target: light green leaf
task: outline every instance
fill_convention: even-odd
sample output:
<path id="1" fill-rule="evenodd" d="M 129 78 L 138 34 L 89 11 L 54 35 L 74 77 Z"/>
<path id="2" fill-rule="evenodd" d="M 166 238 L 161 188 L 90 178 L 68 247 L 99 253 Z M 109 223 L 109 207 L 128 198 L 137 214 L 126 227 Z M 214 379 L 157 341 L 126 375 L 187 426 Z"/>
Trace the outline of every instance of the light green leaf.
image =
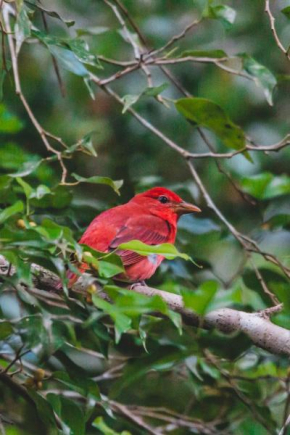
<path id="1" fill-rule="evenodd" d="M 119 196 L 120 194 L 119 190 L 123 184 L 123 181 L 121 180 L 114 181 L 108 177 L 94 176 L 87 178 L 77 175 L 79 174 L 72 173 L 72 177 L 76 179 L 77 181 L 95 184 L 104 184 L 110 186 Z"/>
<path id="2" fill-rule="evenodd" d="M 40 199 L 44 197 L 45 195 L 50 194 L 51 194 L 51 191 L 47 186 L 43 185 L 39 185 L 29 196 L 29 198 L 33 198 Z"/>
<path id="3" fill-rule="evenodd" d="M 218 284 L 214 281 L 207 281 L 202 284 L 196 291 L 187 291 L 183 290 L 182 295 L 185 307 L 191 309 L 197 313 L 203 315 L 207 312 L 207 308 L 213 299 L 218 289 Z"/>
<path id="4" fill-rule="evenodd" d="M 71 51 L 63 47 L 51 45 L 48 45 L 49 51 L 50 51 L 52 55 L 56 57 L 60 65 L 65 69 L 79 76 L 85 77 L 88 76 L 88 71 L 84 66 L 78 59 L 76 55 Z"/>
<path id="5" fill-rule="evenodd" d="M 169 243 L 166 243 L 158 245 L 148 245 L 138 240 L 132 240 L 132 241 L 120 244 L 117 249 L 124 250 L 129 250 L 137 253 L 143 256 L 156 255 L 154 254 L 161 255 L 169 260 L 173 260 L 176 258 L 182 258 L 185 260 L 193 262 L 195 264 L 191 257 L 184 253 L 180 253 L 174 245 Z"/>
<path id="6" fill-rule="evenodd" d="M 122 100 L 124 104 L 122 112 L 122 115 L 143 96 L 150 96 L 155 97 L 159 95 L 161 93 L 168 87 L 168 83 L 164 83 L 159 86 L 153 87 L 148 87 L 145 89 L 139 94 L 134 95 L 130 94 L 126 95 L 122 98 Z"/>
<path id="7" fill-rule="evenodd" d="M 242 54 L 241 57 L 243 61 L 243 67 L 246 72 L 252 76 L 255 82 L 263 91 L 269 105 L 273 105 L 273 91 L 276 85 L 277 85 L 277 81 L 275 77 L 269 69 L 259 63 L 254 59 L 246 54 Z"/>
<path id="8" fill-rule="evenodd" d="M 9 218 L 14 215 L 23 211 L 24 208 L 23 203 L 22 201 L 17 201 L 17 202 L 10 206 L 0 212 L 0 224 L 1 224 Z"/>
<path id="9" fill-rule="evenodd" d="M 142 95 L 145 95 L 155 97 L 162 93 L 164 90 L 168 88 L 169 84 L 168 83 L 164 83 L 158 86 L 151 87 L 147 87 L 142 93 Z"/>
<path id="10" fill-rule="evenodd" d="M 88 151 L 89 151 L 89 153 L 95 157 L 97 156 L 97 153 L 94 147 L 92 140 L 92 134 L 95 132 L 90 132 L 83 137 L 79 143 L 79 147 L 83 148 Z"/>
<path id="11" fill-rule="evenodd" d="M 23 189 L 23 190 L 25 194 L 26 198 L 30 198 L 30 196 L 33 192 L 34 191 L 32 187 L 25 181 L 21 178 L 17 177 L 16 180 Z"/>
<path id="12" fill-rule="evenodd" d="M 125 430 L 120 431 L 122 432 L 117 432 L 109 427 L 104 421 L 102 417 L 98 417 L 94 420 L 93 425 L 93 426 L 99 430 L 102 434 L 107 435 L 132 435 L 130 434 L 132 433 Z"/>
<path id="13" fill-rule="evenodd" d="M 219 5 L 215 6 L 209 6 L 202 15 L 207 18 L 216 19 L 220 20 L 226 29 L 230 29 L 232 26 L 236 18 L 236 11 L 232 8 L 228 6 L 224 5 Z"/>
<path id="14" fill-rule="evenodd" d="M 124 268 L 121 259 L 116 255 L 113 256 L 109 255 L 109 256 L 103 258 L 103 259 L 99 260 L 98 269 L 99 276 L 105 278 L 110 278 L 124 272 Z"/>
<path id="15" fill-rule="evenodd" d="M 33 161 L 29 160 L 31 161 L 24 162 L 22 166 L 17 172 L 9 174 L 9 176 L 14 178 L 19 177 L 24 177 L 31 174 L 33 172 L 37 169 L 42 162 L 42 160 L 37 160 Z"/>
<path id="16" fill-rule="evenodd" d="M 245 137 L 244 133 L 240 127 L 233 123 L 221 107 L 208 99 L 191 97 L 193 98 L 183 98 L 176 101 L 175 105 L 178 111 L 187 119 L 200 126 L 208 128 L 214 132 L 224 143 L 227 147 L 239 150 L 245 147 Z"/>
<path id="17" fill-rule="evenodd" d="M 3 104 L 0 104 L 0 133 L 17 133 L 23 128 L 23 124 L 19 119 L 18 117 L 10 113 Z"/>
<path id="18" fill-rule="evenodd" d="M 83 77 L 87 77 L 89 73 L 87 69 L 79 59 L 81 56 L 80 52 L 78 50 L 78 57 L 69 47 L 68 49 L 69 45 L 64 43 L 62 39 L 54 37 L 38 30 L 33 30 L 33 35 L 46 45 L 50 52 L 58 61 L 61 67 L 79 76 Z"/>
<path id="19" fill-rule="evenodd" d="M 67 44 L 80 62 L 83 63 L 93 66 L 97 67 L 101 67 L 100 66 L 99 62 L 96 56 L 89 51 L 89 46 L 87 42 L 81 39 L 77 38 L 73 39 L 68 39 L 66 42 Z"/>
<path id="20" fill-rule="evenodd" d="M 256 198 L 264 200 L 276 197 L 281 195 L 285 195 L 290 194 L 290 177 L 284 175 L 276 176 L 268 172 L 265 172 L 248 178 L 246 177 L 241 180 L 241 185 L 244 191 L 248 193 Z"/>
<path id="21" fill-rule="evenodd" d="M 132 94 L 125 95 L 122 99 L 122 100 L 124 104 L 122 111 L 122 115 L 123 114 L 133 105 L 139 100 L 142 94 L 143 93 L 136 95 L 130 95 Z"/>

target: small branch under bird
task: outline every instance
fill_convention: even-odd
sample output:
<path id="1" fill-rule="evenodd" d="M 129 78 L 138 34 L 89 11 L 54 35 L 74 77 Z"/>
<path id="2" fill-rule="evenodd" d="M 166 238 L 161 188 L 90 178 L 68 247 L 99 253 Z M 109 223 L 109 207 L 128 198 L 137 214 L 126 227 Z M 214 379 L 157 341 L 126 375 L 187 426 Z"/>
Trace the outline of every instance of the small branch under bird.
<path id="1" fill-rule="evenodd" d="M 99 251 L 106 253 L 115 250 L 121 244 L 134 240 L 138 240 L 149 245 L 156 245 L 164 243 L 174 243 L 176 238 L 178 219 L 184 214 L 202 211 L 198 207 L 185 201 L 175 193 L 168 189 L 161 187 L 156 187 L 136 195 L 128 203 L 107 210 L 98 215 L 91 223 L 81 238 L 79 242 Z M 124 265 L 125 273 L 120 278 L 131 283 L 141 282 L 151 277 L 164 259 L 162 255 L 153 254 L 146 257 L 129 250 L 117 250 L 116 252 L 120 257 Z M 69 270 L 68 275 L 70 288 L 77 281 L 78 276 Z M 85 272 L 88 268 L 87 264 L 82 264 L 79 268 L 80 272 Z"/>

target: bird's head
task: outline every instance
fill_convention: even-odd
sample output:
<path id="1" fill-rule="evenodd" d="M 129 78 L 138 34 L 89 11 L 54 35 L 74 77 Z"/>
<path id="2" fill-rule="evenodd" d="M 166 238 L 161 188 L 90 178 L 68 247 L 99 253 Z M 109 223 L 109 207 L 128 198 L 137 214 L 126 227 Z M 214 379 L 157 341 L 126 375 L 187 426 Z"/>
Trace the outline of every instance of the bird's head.
<path id="1" fill-rule="evenodd" d="M 131 201 L 132 201 L 146 207 L 150 212 L 150 213 L 166 219 L 167 218 L 174 218 L 177 220 L 181 215 L 196 212 L 201 212 L 201 210 L 196 206 L 185 201 L 175 193 L 168 189 L 161 187 L 156 187 L 136 195 Z"/>

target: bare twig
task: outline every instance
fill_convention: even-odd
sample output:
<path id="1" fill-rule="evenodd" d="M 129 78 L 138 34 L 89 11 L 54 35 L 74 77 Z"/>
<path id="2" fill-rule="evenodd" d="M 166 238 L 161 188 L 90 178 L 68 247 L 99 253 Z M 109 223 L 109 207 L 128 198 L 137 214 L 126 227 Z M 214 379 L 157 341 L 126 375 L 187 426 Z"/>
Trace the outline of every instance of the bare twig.
<path id="1" fill-rule="evenodd" d="M 281 42 L 278 36 L 275 26 L 275 19 L 271 11 L 270 6 L 270 0 L 265 0 L 265 13 L 268 15 L 270 23 L 271 30 L 273 34 L 276 44 L 281 51 L 289 58 L 289 54 Z"/>

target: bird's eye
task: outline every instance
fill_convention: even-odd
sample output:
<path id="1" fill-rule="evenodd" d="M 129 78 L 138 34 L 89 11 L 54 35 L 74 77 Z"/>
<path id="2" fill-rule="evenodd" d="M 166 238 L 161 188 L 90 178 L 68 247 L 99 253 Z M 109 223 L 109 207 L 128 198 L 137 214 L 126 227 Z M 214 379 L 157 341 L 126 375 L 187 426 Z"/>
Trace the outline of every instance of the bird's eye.
<path id="1" fill-rule="evenodd" d="M 167 203 L 168 202 L 169 202 L 168 198 L 165 196 L 162 195 L 158 197 L 158 201 L 163 204 Z"/>

